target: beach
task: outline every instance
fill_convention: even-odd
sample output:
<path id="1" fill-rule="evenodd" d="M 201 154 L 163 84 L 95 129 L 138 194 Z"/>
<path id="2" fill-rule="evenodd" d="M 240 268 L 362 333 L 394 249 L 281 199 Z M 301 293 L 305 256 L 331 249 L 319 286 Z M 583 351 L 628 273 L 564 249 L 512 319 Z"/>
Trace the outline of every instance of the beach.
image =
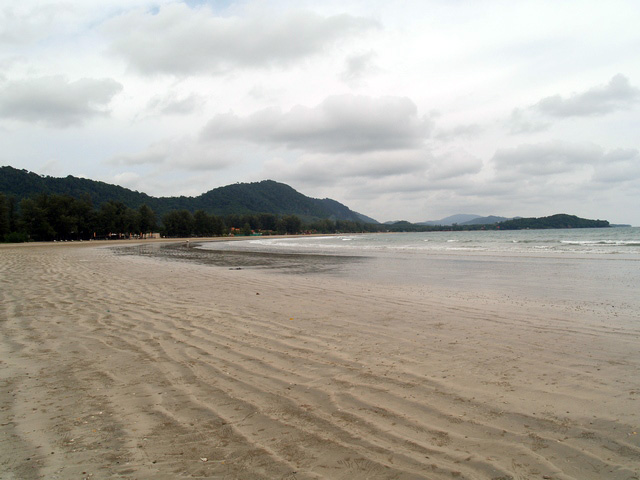
<path id="1" fill-rule="evenodd" d="M 376 281 L 324 275 L 286 274 L 120 253 L 95 242 L 0 247 L 0 479 L 126 478 L 131 479 L 221 478 L 234 479 L 640 479 L 640 313 L 634 305 L 591 301 L 567 293 L 558 301 L 541 302 L 534 296 L 432 285 Z"/>

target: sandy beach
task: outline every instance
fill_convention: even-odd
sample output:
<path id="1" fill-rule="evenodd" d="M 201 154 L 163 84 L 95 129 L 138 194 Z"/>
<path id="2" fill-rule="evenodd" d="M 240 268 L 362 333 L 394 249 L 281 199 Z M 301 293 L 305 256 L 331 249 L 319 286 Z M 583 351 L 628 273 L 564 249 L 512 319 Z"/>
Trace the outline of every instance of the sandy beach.
<path id="1" fill-rule="evenodd" d="M 640 471 L 640 312 L 569 301 L 545 304 L 518 297 L 506 298 L 451 289 L 438 290 L 316 276 L 274 274 L 116 254 L 113 249 L 87 244 L 0 246 L 0 479 L 165 479 L 188 478 L 265 479 L 639 479 Z"/>

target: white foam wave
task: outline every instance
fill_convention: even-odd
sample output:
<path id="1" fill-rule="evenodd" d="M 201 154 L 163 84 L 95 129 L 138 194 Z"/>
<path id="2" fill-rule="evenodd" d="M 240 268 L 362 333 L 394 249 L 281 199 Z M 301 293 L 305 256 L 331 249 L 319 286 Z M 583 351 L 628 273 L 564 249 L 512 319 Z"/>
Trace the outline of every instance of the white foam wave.
<path id="1" fill-rule="evenodd" d="M 589 246 L 640 246 L 640 241 L 636 240 L 564 240 L 559 243 L 568 245 Z"/>

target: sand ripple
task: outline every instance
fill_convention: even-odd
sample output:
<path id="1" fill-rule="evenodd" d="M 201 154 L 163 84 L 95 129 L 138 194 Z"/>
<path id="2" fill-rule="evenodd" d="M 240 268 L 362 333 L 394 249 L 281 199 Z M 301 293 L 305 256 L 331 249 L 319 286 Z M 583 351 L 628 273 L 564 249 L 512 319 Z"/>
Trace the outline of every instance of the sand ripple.
<path id="1" fill-rule="evenodd" d="M 640 327 L 637 317 L 614 317 L 605 310 L 585 313 L 570 305 L 540 307 L 519 299 L 510 303 L 456 293 L 434 295 L 422 291 L 292 276 L 280 276 L 116 255 L 109 249 L 74 246 L 0 248 L 1 477 L 6 479 L 135 478 L 439 479 L 640 479 L 639 405 Z"/>

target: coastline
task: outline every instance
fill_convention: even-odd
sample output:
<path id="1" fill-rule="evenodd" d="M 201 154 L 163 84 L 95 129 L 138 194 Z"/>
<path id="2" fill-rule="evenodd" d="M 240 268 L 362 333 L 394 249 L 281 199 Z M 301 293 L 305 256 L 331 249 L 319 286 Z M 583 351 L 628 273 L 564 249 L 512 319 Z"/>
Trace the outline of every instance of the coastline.
<path id="1" fill-rule="evenodd" d="M 73 241 L 32 242 L 16 243 L 0 243 L 0 248 L 24 248 L 31 247 L 35 248 L 40 247 L 61 247 L 65 246 L 72 247 L 91 247 L 128 246 L 133 246 L 141 244 L 162 244 L 194 242 L 209 242 L 234 241 L 250 239 L 256 237 L 217 237 L 188 237 L 166 238 L 134 239 L 103 240 Z M 289 238 L 294 236 L 282 235 L 277 238 Z"/>
<path id="2" fill-rule="evenodd" d="M 414 478 L 476 478 L 627 479 L 640 477 L 638 351 L 640 328 L 632 318 L 611 322 L 615 314 L 586 310 L 582 304 L 542 305 L 519 297 L 506 304 L 502 298 L 444 289 L 424 289 L 307 276 L 231 270 L 192 263 L 164 262 L 155 258 L 116 255 L 108 246 L 141 244 L 127 239 L 121 243 L 73 242 L 3 246 L 0 250 L 2 308 L 0 318 L 2 367 L 0 473 L 3 478 Z M 187 239 L 160 239 L 143 243 L 178 243 Z"/>

